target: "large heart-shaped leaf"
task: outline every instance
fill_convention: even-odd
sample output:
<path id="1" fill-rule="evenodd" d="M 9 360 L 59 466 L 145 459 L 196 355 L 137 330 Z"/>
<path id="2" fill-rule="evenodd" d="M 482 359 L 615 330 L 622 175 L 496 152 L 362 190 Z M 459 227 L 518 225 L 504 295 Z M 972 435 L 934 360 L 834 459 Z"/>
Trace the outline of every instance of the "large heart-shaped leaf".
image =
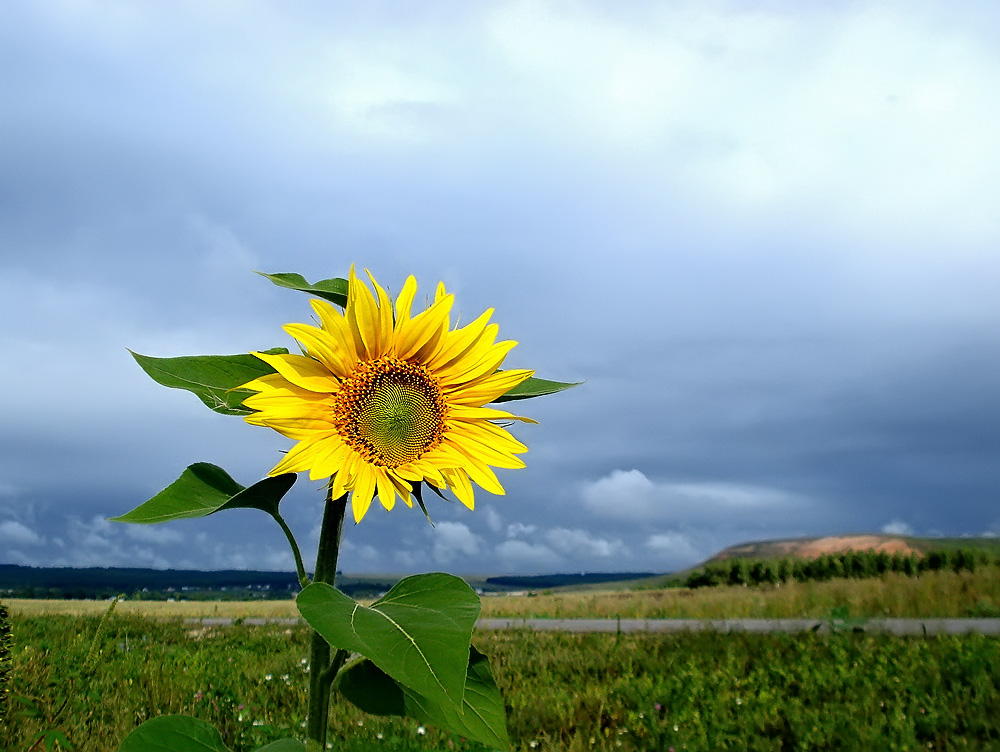
<path id="1" fill-rule="evenodd" d="M 440 572 L 407 577 L 401 580 L 383 597 L 369 607 L 363 606 L 325 583 L 313 583 L 298 594 L 297 603 L 300 612 L 307 622 L 332 646 L 361 654 L 402 685 L 437 704 L 452 706 L 461 714 L 464 694 L 472 630 L 481 608 L 478 597 L 469 585 L 457 577 Z"/>
<path id="2" fill-rule="evenodd" d="M 209 463 L 196 463 L 189 466 L 176 481 L 150 499 L 126 514 L 111 519 L 111 521 L 147 524 L 159 523 L 180 519 L 199 518 L 225 509 L 242 508 L 256 508 L 277 518 L 279 502 L 296 481 L 296 474 L 290 473 L 266 478 L 246 488 L 239 484 L 221 468 Z"/>
<path id="3" fill-rule="evenodd" d="M 496 403 L 537 397 L 559 392 L 578 385 L 583 382 L 568 383 L 530 377 L 495 400 Z"/>
<path id="4" fill-rule="evenodd" d="M 304 752 L 306 749 L 306 745 L 299 741 L 292 739 L 282 739 L 268 744 L 263 747 L 258 748 L 255 752 Z"/>
<path id="5" fill-rule="evenodd" d="M 343 308 L 346 307 L 348 292 L 348 280 L 341 278 L 335 278 L 318 281 L 312 284 L 308 283 L 302 276 L 296 273 L 278 273 L 272 274 L 257 272 L 277 285 L 281 287 L 305 292 L 327 300 Z"/>
<path id="6" fill-rule="evenodd" d="M 191 391 L 207 406 L 217 412 L 229 415 L 246 415 L 254 412 L 241 403 L 254 392 L 236 388 L 257 378 L 275 372 L 272 368 L 261 359 L 249 354 L 224 355 L 186 356 L 167 358 L 160 358 L 143 355 L 130 351 L 135 360 L 152 379 L 161 385 Z M 284 348 L 273 348 L 262 352 L 269 354 L 287 354 L 288 350 Z"/>
<path id="7" fill-rule="evenodd" d="M 365 712 L 377 715 L 404 715 L 461 735 L 493 748 L 509 749 L 504 703 L 491 673 L 488 658 L 471 646 L 467 671 L 462 713 L 457 713 L 451 705 L 442 706 L 399 684 L 368 660 L 362 660 L 345 669 L 338 678 L 337 688 L 350 701 Z"/>
<path id="8" fill-rule="evenodd" d="M 208 723 L 194 717 L 179 715 L 168 715 L 151 719 L 133 730 L 120 744 L 117 752 L 230 752 L 229 748 L 225 745 L 218 730 Z"/>
<path id="9" fill-rule="evenodd" d="M 219 732 L 210 724 L 194 717 L 179 715 L 168 715 L 151 719 L 133 730 L 120 744 L 117 752 L 232 752 L 224 743 Z M 306 748 L 302 742 L 290 739 L 285 739 L 268 744 L 255 752 L 303 752 Z"/>

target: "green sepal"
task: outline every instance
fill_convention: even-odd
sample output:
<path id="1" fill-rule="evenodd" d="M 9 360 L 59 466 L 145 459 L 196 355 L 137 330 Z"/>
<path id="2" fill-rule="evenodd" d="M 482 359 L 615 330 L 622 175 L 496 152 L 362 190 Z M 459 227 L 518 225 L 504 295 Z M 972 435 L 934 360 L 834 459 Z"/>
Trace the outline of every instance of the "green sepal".
<path id="1" fill-rule="evenodd" d="M 422 498 L 422 486 L 425 484 L 419 480 L 413 487 L 412 493 L 429 524 L 433 527 L 435 526 L 431 517 Z M 435 490 L 440 495 L 441 495 L 440 491 L 432 486 L 428 483 L 427 485 Z"/>
<path id="2" fill-rule="evenodd" d="M 274 373 L 274 369 L 262 360 L 251 354 L 193 356 L 160 358 L 143 355 L 129 351 L 140 366 L 155 382 L 168 387 L 183 389 L 193 392 L 206 406 L 218 413 L 229 415 L 247 415 L 254 411 L 242 405 L 243 400 L 255 392 L 237 388 L 259 377 Z M 269 354 L 288 354 L 287 348 L 273 348 L 262 352 Z"/>
<path id="3" fill-rule="evenodd" d="M 304 292 L 324 299 L 346 309 L 348 293 L 348 280 L 341 278 L 334 278 L 318 281 L 312 284 L 308 283 L 302 276 L 296 273 L 280 273 L 270 274 L 262 272 L 255 272 L 268 279 L 278 286 Z"/>
<path id="4" fill-rule="evenodd" d="M 495 400 L 494 403 L 533 398 L 559 392 L 579 385 L 584 382 L 561 382 L 530 377 Z"/>
<path id="5" fill-rule="evenodd" d="M 362 655 L 403 686 L 437 704 L 454 708 L 457 713 L 462 712 L 471 635 L 481 607 L 479 598 L 469 585 L 457 577 L 441 572 L 408 577 L 401 580 L 384 596 L 369 606 L 362 605 L 325 583 L 313 583 L 300 592 L 295 601 L 305 621 L 332 646 Z"/>
<path id="6" fill-rule="evenodd" d="M 232 752 L 224 743 L 218 730 L 210 724 L 194 717 L 181 715 L 167 715 L 157 717 L 145 722 L 128 734 L 118 747 L 118 752 Z M 283 739 L 258 748 L 255 752 L 303 752 L 306 748 L 303 743 L 292 739 Z"/>
<path id="7" fill-rule="evenodd" d="M 260 509 L 274 517 L 278 516 L 279 502 L 295 482 L 297 475 L 290 473 L 266 478 L 246 488 L 239 484 L 221 468 L 209 463 L 196 463 L 189 466 L 176 481 L 147 501 L 124 515 L 111 518 L 110 521 L 146 524 L 155 524 L 174 520 L 203 517 L 225 509 L 244 508 Z"/>
<path id="8" fill-rule="evenodd" d="M 510 744 L 506 726 L 506 717 L 503 699 L 491 673 L 488 657 L 471 646 L 468 663 L 462 713 L 457 713 L 451 705 L 441 706 L 425 698 L 394 680 L 366 658 L 346 667 L 338 676 L 335 687 L 351 702 L 363 711 L 370 714 L 408 716 L 422 723 L 426 723 L 463 736 L 495 749 L 509 749 Z"/>

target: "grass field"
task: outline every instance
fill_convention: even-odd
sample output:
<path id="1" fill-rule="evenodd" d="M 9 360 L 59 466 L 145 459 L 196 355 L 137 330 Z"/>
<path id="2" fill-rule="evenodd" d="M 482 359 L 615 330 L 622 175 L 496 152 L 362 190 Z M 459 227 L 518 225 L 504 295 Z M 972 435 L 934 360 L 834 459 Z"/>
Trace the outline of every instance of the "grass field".
<path id="1" fill-rule="evenodd" d="M 474 643 L 490 656 L 507 703 L 511 736 L 516 750 L 1000 750 L 1000 639 L 979 636 L 908 638 L 853 633 L 776 635 L 690 633 L 671 635 L 575 635 L 508 631 L 477 633 Z M 40 733 L 47 748 L 106 752 L 142 720 L 165 713 L 190 713 L 218 725 L 233 752 L 246 752 L 274 739 L 300 734 L 306 700 L 307 629 L 281 626 L 208 628 L 184 624 L 183 616 L 294 616 L 294 602 L 122 602 L 97 644 L 100 660 L 91 672 L 85 666 L 104 602 L 14 601 L 13 701 L 9 727 L 0 734 L 0 752 L 26 752 Z M 854 616 L 998 616 L 1000 584 L 995 567 L 972 573 L 931 572 L 917 579 L 894 574 L 877 579 L 774 586 L 604 593 L 584 592 L 483 598 L 485 616 L 640 617 L 829 617 L 833 611 Z M 335 750 L 468 750 L 476 747 L 408 720 L 373 718 L 338 703 L 332 712 Z"/>
<path id="2" fill-rule="evenodd" d="M 478 634 L 473 642 L 489 655 L 507 703 L 510 731 L 515 750 L 715 750 L 984 750 L 1000 748 L 1000 640 L 981 636 L 906 638 L 847 633 L 825 635 L 569 635 L 509 631 Z M 306 698 L 307 629 L 276 627 L 191 628 L 178 621 L 115 615 L 99 642 L 100 658 L 91 674 L 83 669 L 98 621 L 92 617 L 18 615 L 14 621 L 13 710 L 10 727 L 0 737 L 0 751 L 24 752 L 40 732 L 53 744 L 63 737 L 78 752 L 108 752 L 133 727 L 154 714 L 189 713 L 217 725 L 233 752 L 245 752 L 277 738 L 300 735 Z M 367 717 L 340 702 L 331 711 L 334 750 L 471 750 L 477 747 L 406 719 Z"/>
<path id="3" fill-rule="evenodd" d="M 835 611 L 857 617 L 941 617 L 1000 616 L 1000 567 L 990 567 L 971 572 L 927 572 L 918 578 L 897 574 L 863 580 L 846 579 L 815 583 L 787 583 L 780 586 L 650 590 L 601 592 L 595 591 L 544 593 L 533 596 L 495 596 L 482 598 L 484 617 L 639 618 L 825 618 Z M 122 614 L 156 617 L 296 617 L 297 613 L 293 600 L 281 601 L 201 601 L 179 602 L 151 601 L 124 601 L 117 607 Z M 24 615 L 60 614 L 79 615 L 100 615 L 107 605 L 99 601 L 5 600 L 12 613 Z"/>

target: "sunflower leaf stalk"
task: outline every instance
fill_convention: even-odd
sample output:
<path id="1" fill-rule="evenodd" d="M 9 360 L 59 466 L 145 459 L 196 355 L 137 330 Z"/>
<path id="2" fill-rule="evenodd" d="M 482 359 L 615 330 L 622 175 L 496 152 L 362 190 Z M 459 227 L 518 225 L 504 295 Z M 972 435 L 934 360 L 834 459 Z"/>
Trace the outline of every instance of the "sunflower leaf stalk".
<path id="1" fill-rule="evenodd" d="M 237 355 L 158 358 L 132 353 L 141 367 L 159 384 L 191 391 L 214 412 L 242 417 L 248 424 L 270 428 L 294 442 L 266 478 L 245 488 L 214 464 L 194 463 L 171 486 L 114 521 L 147 524 L 204 516 L 236 508 L 257 508 L 274 519 L 290 545 L 301 590 L 296 599 L 299 612 L 312 629 L 306 749 L 325 750 L 331 695 L 335 691 L 364 711 L 380 715 L 406 715 L 498 749 L 509 748 L 503 702 L 486 657 L 470 645 L 480 611 L 479 598 L 468 584 L 453 575 L 433 573 L 405 577 L 371 605 L 358 603 L 334 588 L 345 517 L 349 506 L 355 525 L 361 522 L 376 499 L 388 511 L 400 500 L 431 518 L 421 492 L 425 485 L 442 498 L 449 492 L 471 510 L 475 507 L 475 486 L 499 496 L 506 492 L 495 471 L 522 468 L 526 447 L 507 430 L 514 422 L 536 422 L 492 405 L 502 401 L 523 400 L 568 389 L 575 384 L 535 378 L 531 369 L 500 369 L 516 341 L 499 340 L 491 309 L 462 327 L 450 325 L 454 298 L 440 283 L 423 311 L 413 311 L 418 285 L 411 275 L 394 301 L 369 272 L 363 282 L 352 266 L 348 277 L 309 282 L 295 273 L 262 274 L 275 285 L 311 294 L 315 324 L 290 323 L 283 328 L 299 344 L 299 355 L 281 347 Z M 278 508 L 300 472 L 325 483 L 325 500 L 314 573 L 309 580 L 296 539 Z M 144 723 L 123 740 L 118 752 L 134 752 L 164 733 L 172 734 L 177 752 L 226 748 L 217 731 L 188 716 L 166 716 Z M 281 750 L 303 749 L 301 742 L 284 740 Z"/>

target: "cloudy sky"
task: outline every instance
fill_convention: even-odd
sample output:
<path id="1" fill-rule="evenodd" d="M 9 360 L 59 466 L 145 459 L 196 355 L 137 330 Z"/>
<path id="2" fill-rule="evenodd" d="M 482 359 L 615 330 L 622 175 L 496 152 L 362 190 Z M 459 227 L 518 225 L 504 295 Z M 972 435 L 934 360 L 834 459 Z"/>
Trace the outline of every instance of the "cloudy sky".
<path id="1" fill-rule="evenodd" d="M 126 2 L 10 0 L 0 15 L 0 564 L 292 569 L 282 534 L 266 516 L 250 509 L 156 527 L 107 523 L 168 485 L 192 461 L 214 461 L 247 486 L 262 477 L 291 443 L 276 434 L 208 411 L 193 396 L 149 382 L 125 349 L 158 356 L 239 352 L 293 344 L 280 326 L 311 318 L 307 295 L 275 288 L 251 270 L 299 272 L 311 280 L 344 275 L 353 261 L 396 291 L 411 272 L 427 292 L 443 279 L 465 321 L 494 306 L 502 337 L 520 341 L 504 365 L 586 385 L 520 406 L 541 423 L 511 429 L 530 446 L 525 470 L 501 471 L 506 497 L 479 492 L 475 511 L 430 497 L 436 528 L 402 505 L 346 529 L 341 567 L 352 572 L 670 571 L 742 540 L 862 531 L 933 535 L 1000 534 L 1000 12 L 994 2 L 589 2 Z M 315 546 L 323 489 L 302 477 L 282 506 L 306 550 Z"/>

